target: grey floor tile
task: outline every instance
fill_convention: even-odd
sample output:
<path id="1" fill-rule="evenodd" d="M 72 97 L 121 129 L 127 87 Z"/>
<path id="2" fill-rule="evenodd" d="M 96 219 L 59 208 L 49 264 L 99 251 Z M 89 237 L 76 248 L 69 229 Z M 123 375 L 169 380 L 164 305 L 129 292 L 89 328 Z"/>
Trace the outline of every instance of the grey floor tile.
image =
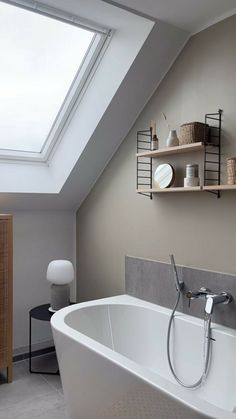
<path id="1" fill-rule="evenodd" d="M 59 375 L 37 374 L 29 374 L 29 361 L 25 360 L 13 364 L 13 383 L 9 384 L 6 383 L 6 377 L 4 373 L 0 373 L 0 419 L 65 419 L 67 418 L 65 411 L 64 402 L 62 391 L 61 380 Z M 55 354 L 47 354 L 33 359 L 35 369 L 46 371 L 58 370 L 57 362 Z"/>
<path id="2" fill-rule="evenodd" d="M 0 419 L 11 419 L 15 418 L 20 419 L 66 419 L 66 415 L 65 411 L 64 402 L 62 396 L 57 392 L 53 391 L 49 393 L 41 396 L 37 395 L 30 401 L 23 399 L 19 400 L 17 404 L 14 404 L 8 407 L 9 408 L 0 409 Z"/>
<path id="3" fill-rule="evenodd" d="M 39 375 L 35 375 L 31 374 L 33 375 L 26 376 L 9 384 L 4 384 L 0 386 L 0 412 L 11 407 L 16 406 L 23 401 L 29 403 L 39 396 L 46 396 L 47 394 L 52 392 L 52 387 Z"/>
<path id="4" fill-rule="evenodd" d="M 53 389 L 61 392 L 62 394 L 63 392 L 62 385 L 60 376 L 58 375 L 51 375 L 43 374 L 42 376 L 45 381 L 52 386 Z"/>

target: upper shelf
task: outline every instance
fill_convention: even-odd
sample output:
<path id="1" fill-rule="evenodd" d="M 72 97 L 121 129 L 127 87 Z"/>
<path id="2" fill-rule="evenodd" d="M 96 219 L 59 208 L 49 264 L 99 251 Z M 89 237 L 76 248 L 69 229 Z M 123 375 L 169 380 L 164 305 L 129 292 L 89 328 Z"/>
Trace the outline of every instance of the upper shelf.
<path id="1" fill-rule="evenodd" d="M 146 151 L 141 153 L 137 153 L 136 156 L 139 157 L 154 157 L 156 158 L 161 157 L 166 155 L 179 154 L 183 153 L 199 151 L 204 150 L 204 143 L 202 142 L 197 142 L 195 143 L 187 144 L 173 147 L 165 148 L 158 150 L 150 151 Z"/>

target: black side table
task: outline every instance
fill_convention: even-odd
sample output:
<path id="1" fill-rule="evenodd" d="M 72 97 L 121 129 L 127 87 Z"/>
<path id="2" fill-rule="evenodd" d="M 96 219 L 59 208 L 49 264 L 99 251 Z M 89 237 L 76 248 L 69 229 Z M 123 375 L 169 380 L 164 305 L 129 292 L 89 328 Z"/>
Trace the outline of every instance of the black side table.
<path id="1" fill-rule="evenodd" d="M 50 304 L 45 304 L 32 308 L 29 312 L 29 369 L 30 373 L 46 374 L 53 375 L 59 375 L 59 370 L 55 372 L 40 371 L 32 370 L 32 362 L 31 364 L 32 358 L 32 318 L 37 320 L 49 322 L 51 318 L 54 313 L 49 311 L 48 309 L 50 306 Z"/>

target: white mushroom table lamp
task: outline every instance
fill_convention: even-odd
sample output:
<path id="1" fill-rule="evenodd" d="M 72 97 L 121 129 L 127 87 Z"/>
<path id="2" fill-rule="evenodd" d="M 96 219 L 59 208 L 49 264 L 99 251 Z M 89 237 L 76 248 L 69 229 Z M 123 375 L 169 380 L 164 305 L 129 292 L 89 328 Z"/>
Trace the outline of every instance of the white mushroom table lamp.
<path id="1" fill-rule="evenodd" d="M 54 260 L 49 263 L 47 271 L 47 279 L 51 284 L 51 305 L 48 310 L 54 312 L 70 304 L 70 289 L 69 284 L 73 281 L 74 277 L 74 270 L 73 266 L 71 262 L 67 260 Z"/>

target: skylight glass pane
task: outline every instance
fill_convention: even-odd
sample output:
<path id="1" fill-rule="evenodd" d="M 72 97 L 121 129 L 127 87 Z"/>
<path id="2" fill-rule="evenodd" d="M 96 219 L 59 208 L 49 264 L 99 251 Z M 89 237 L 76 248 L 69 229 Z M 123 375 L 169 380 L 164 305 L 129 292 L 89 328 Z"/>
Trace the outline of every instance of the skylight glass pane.
<path id="1" fill-rule="evenodd" d="M 76 74 L 86 54 L 94 36 L 94 32 L 87 30 L 26 10 L 0 2 L 0 52 L 1 56 L 0 71 L 0 149 L 35 152 L 40 152 Z"/>

